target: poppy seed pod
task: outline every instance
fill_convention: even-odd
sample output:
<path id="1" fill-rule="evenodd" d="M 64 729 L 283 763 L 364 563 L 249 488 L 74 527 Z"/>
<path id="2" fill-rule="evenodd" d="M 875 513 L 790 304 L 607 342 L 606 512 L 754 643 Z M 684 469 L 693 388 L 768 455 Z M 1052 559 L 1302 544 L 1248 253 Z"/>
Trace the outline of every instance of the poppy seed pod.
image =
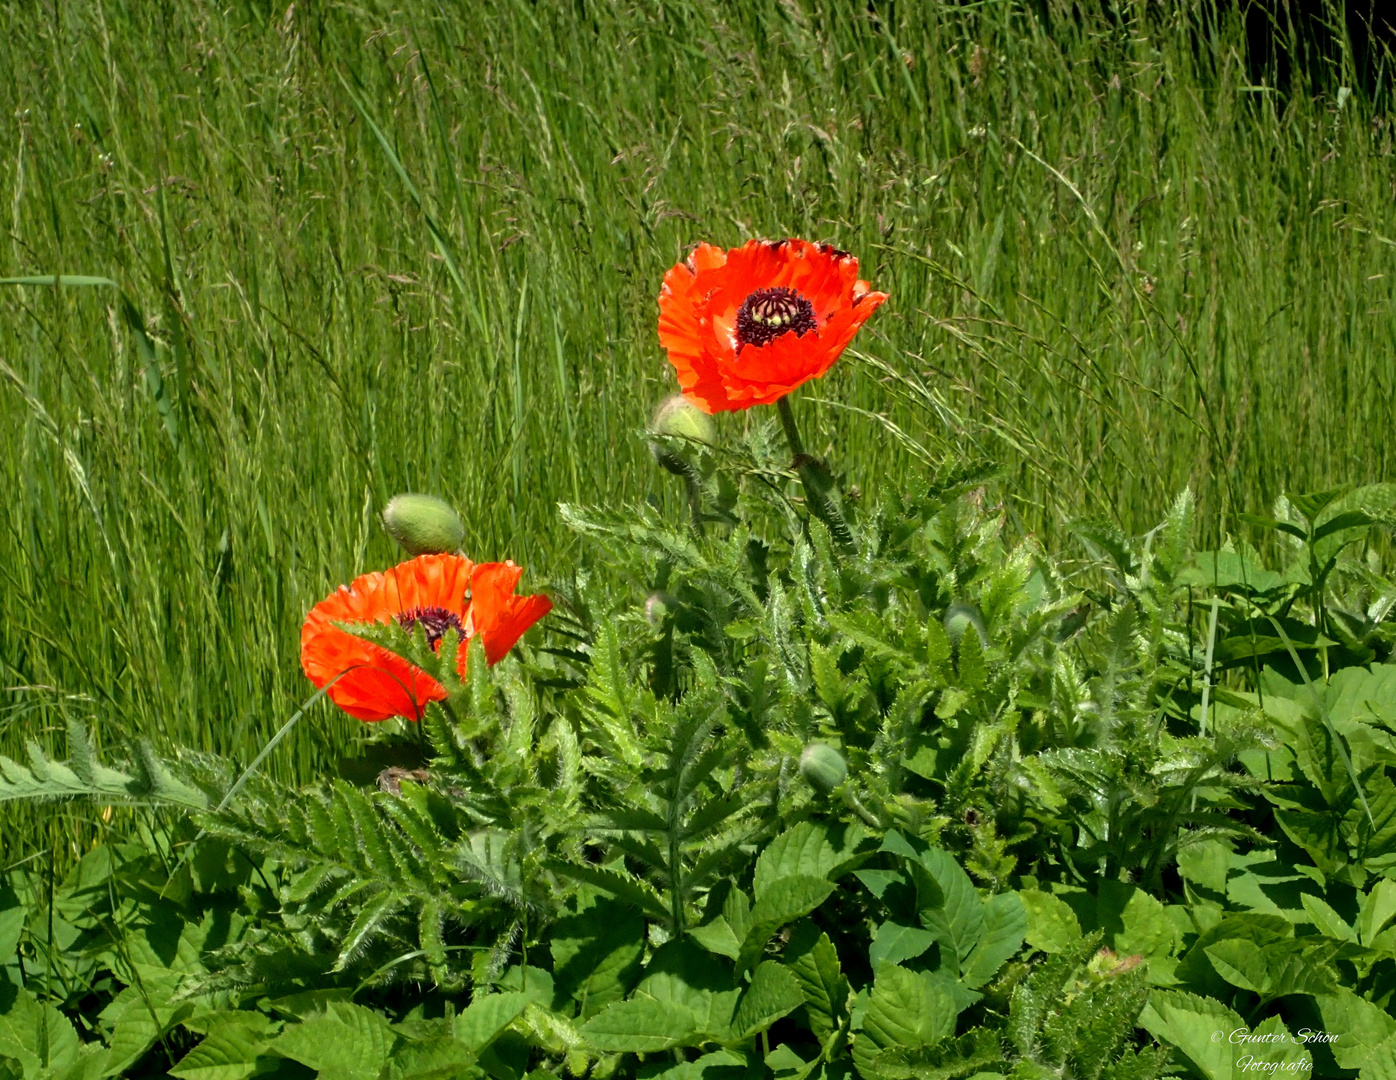
<path id="1" fill-rule="evenodd" d="M 464 526 L 459 516 L 449 504 L 432 496 L 417 494 L 402 494 L 391 499 L 383 511 L 382 518 L 385 529 L 410 556 L 458 552 L 464 542 Z"/>
<path id="2" fill-rule="evenodd" d="M 828 795 L 846 780 L 848 773 L 847 764 L 842 754 L 828 744 L 814 743 L 807 746 L 801 756 L 799 767 L 801 774 L 810 785 L 823 794 Z"/>
<path id="3" fill-rule="evenodd" d="M 710 445 L 716 441 L 716 428 L 710 416 L 687 400 L 680 392 L 667 398 L 657 407 L 650 424 L 650 431 L 655 434 Z M 690 465 L 684 459 L 681 448 L 665 440 L 653 440 L 650 444 L 651 451 L 657 462 L 670 472 L 681 476 L 689 471 Z"/>

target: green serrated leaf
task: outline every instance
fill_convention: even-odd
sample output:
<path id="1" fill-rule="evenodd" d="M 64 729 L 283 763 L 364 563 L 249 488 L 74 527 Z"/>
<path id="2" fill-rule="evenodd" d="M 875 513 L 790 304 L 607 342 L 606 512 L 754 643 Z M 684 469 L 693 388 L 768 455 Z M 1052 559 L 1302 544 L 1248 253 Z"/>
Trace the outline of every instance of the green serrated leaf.
<path id="1" fill-rule="evenodd" d="M 453 1033 L 472 1053 L 479 1054 L 489 1047 L 524 1010 L 530 1001 L 530 994 L 519 991 L 478 996 L 468 1007 L 455 1018 Z"/>
<path id="2" fill-rule="evenodd" d="M 881 1052 L 890 1048 L 918 1048 L 932 1045 L 953 1032 L 958 1012 L 948 991 L 933 981 L 899 966 L 884 964 L 877 969 L 873 986 L 863 1018 L 862 1030 L 854 1041 L 853 1053 L 855 1064 L 864 1076 L 874 1076 L 875 1059 Z"/>
<path id="3" fill-rule="evenodd" d="M 739 974 L 752 968 L 769 939 L 781 926 L 807 915 L 821 905 L 832 893 L 835 887 L 832 882 L 803 875 L 794 875 L 776 880 L 751 909 L 750 920 L 751 926 L 744 938 L 737 962 Z"/>
<path id="4" fill-rule="evenodd" d="M 277 1053 L 317 1070 L 322 1076 L 343 1080 L 376 1080 L 384 1069 L 396 1039 L 386 1018 L 376 1011 L 346 1002 L 330 1002 L 323 1013 L 312 1014 L 300 1023 L 288 1025 L 270 1045 Z"/>
<path id="5" fill-rule="evenodd" d="M 647 997 L 637 997 L 632 999 L 613 1003 L 583 1026 L 582 1035 L 596 1049 L 605 1052 L 634 1052 L 651 1053 L 689 1044 L 699 1030 L 698 1018 L 688 1009 L 672 1002 L 663 1002 Z"/>
<path id="6" fill-rule="evenodd" d="M 804 996 L 796 976 L 782 964 L 768 959 L 759 964 L 753 973 L 751 981 L 739 998 L 732 1022 L 732 1030 L 736 1041 L 743 1041 L 768 1028 L 777 1020 L 804 1004 Z"/>
<path id="7" fill-rule="evenodd" d="M 962 970 L 962 981 L 971 988 L 977 988 L 990 980 L 1008 959 L 1015 955 L 1022 946 L 1028 925 L 1026 908 L 1017 894 L 1012 892 L 993 895 L 982 907 L 981 933 Z"/>
<path id="8" fill-rule="evenodd" d="M 1059 953 L 1072 948 L 1082 936 L 1078 918 L 1070 906 L 1055 895 L 1037 890 L 1022 890 L 1018 895 L 1024 906 L 1027 918 L 1026 941 L 1031 947 L 1047 953 Z"/>
<path id="9" fill-rule="evenodd" d="M 829 937 L 809 921 L 802 921 L 792 932 L 783 957 L 785 964 L 798 981 L 805 1001 L 812 1031 L 822 1044 L 847 1016 L 850 986 L 841 969 L 837 953 Z"/>

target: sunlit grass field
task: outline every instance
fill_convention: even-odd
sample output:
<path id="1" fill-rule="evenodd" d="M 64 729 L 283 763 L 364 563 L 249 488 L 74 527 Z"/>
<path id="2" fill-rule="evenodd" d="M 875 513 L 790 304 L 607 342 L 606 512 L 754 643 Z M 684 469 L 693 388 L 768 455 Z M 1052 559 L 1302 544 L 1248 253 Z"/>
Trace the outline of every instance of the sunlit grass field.
<path id="1" fill-rule="evenodd" d="M 333 587 L 396 557 L 375 516 L 397 491 L 434 492 L 463 511 L 471 556 L 525 563 L 529 585 L 606 567 L 560 525 L 556 504 L 680 498 L 636 434 L 674 381 L 655 336 L 662 273 L 700 238 L 728 247 L 750 236 L 823 238 L 861 257 L 864 277 L 892 296 L 830 376 L 796 395 L 807 441 L 874 500 L 913 487 L 935 462 L 970 454 L 1000 463 L 1015 529 L 1064 545 L 1067 521 L 1098 516 L 1136 535 L 1155 525 L 1179 488 L 1194 486 L 1204 538 L 1217 538 L 1285 492 L 1389 478 L 1396 411 L 1396 130 L 1362 95 L 1299 80 L 1283 96 L 1248 69 L 1240 17 L 1195 4 L 1121 4 L 1115 17 L 1002 4 L 644 1 L 228 5 L 77 0 L 0 7 L 0 276 L 89 275 L 116 283 L 0 288 L 0 754 L 55 740 L 67 716 L 88 717 L 106 742 L 129 734 L 250 759 L 307 695 L 297 641 L 305 610 Z M 266 765 L 286 781 L 326 769 L 354 735 L 355 721 L 320 705 Z M 0 810 L 0 857 L 82 837 L 82 808 Z M 726 432 L 769 419 L 751 412 L 719 418 Z"/>

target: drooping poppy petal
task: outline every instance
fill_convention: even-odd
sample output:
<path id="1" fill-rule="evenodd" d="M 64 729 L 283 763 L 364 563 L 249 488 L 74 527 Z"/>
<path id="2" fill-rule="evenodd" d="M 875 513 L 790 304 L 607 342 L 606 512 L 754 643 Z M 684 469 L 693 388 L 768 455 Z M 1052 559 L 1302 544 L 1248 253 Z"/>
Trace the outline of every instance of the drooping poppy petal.
<path id="1" fill-rule="evenodd" d="M 516 596 L 514 590 L 523 570 L 510 561 L 476 565 L 471 578 L 471 594 L 470 621 L 466 629 L 473 636 L 476 632 L 482 635 L 487 662 L 492 665 L 502 659 L 525 632 L 552 609 L 551 600 L 544 595 Z"/>
<path id="2" fill-rule="evenodd" d="M 668 270 L 659 298 L 659 336 L 686 396 L 710 413 L 773 403 L 801 384 L 826 373 L 873 311 L 888 297 L 858 278 L 858 259 L 826 245 L 793 239 L 776 242 L 751 241 L 728 251 L 700 243 L 688 260 Z"/>
<path id="3" fill-rule="evenodd" d="M 308 614 L 301 633 L 303 671 L 316 687 L 329 686 L 328 695 L 344 712 L 371 723 L 397 716 L 419 720 L 429 702 L 443 700 L 447 691 L 436 679 L 388 649 L 353 635 L 340 626 L 394 622 L 411 629 L 420 626 L 434 648 L 451 629 L 458 634 L 457 670 L 464 676 L 469 637 L 493 624 L 474 618 L 470 595 L 475 571 L 482 569 L 460 555 L 432 554 L 414 558 L 385 572 L 364 574 L 316 605 Z M 545 597 L 509 597 L 514 603 L 503 607 L 516 625 L 527 612 L 536 612 L 511 635 L 487 632 L 484 640 L 490 665 L 502 658 L 528 627 L 552 607 Z M 514 567 L 507 591 L 511 593 L 522 571 L 511 564 L 484 564 Z M 486 600 L 487 610 L 498 610 L 502 604 L 492 593 Z M 492 637 L 503 643 L 492 648 Z"/>

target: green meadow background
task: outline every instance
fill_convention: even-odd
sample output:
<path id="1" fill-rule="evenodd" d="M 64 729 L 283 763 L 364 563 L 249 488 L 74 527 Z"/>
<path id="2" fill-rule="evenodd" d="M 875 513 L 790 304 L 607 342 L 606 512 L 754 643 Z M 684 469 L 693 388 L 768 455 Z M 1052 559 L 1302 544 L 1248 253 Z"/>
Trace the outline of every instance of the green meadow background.
<path id="1" fill-rule="evenodd" d="M 0 276 L 91 275 L 116 284 L 0 287 L 0 753 L 21 754 L 26 738 L 61 749 L 65 718 L 89 718 L 107 743 L 127 734 L 250 758 L 307 696 L 297 645 L 304 610 L 337 585 L 396 558 L 375 516 L 396 491 L 431 491 L 461 508 L 472 557 L 521 561 L 533 586 L 602 562 L 561 528 L 555 504 L 677 498 L 636 433 L 675 381 L 656 341 L 656 296 L 664 271 L 694 243 L 796 235 L 831 241 L 861 257 L 865 277 L 892 296 L 831 375 L 797 394 L 806 439 L 873 498 L 914 487 L 931 462 L 970 453 L 1001 462 L 1016 529 L 1064 544 L 1066 522 L 1089 515 L 1141 534 L 1185 484 L 1197 490 L 1204 542 L 1286 492 L 1390 477 L 1396 397 L 1396 177 L 1392 122 L 1348 83 L 1342 59 L 1277 91 L 1247 63 L 1242 15 L 1205 4 L 1038 5 L 746 0 L 211 4 L 182 0 L 75 0 L 0 6 Z M 323 771 L 354 737 L 357 723 L 318 705 L 267 766 L 287 782 Z M 81 808 L 0 808 L 0 856 L 87 838 Z M 720 418 L 727 433 L 770 418 L 757 412 Z"/>

